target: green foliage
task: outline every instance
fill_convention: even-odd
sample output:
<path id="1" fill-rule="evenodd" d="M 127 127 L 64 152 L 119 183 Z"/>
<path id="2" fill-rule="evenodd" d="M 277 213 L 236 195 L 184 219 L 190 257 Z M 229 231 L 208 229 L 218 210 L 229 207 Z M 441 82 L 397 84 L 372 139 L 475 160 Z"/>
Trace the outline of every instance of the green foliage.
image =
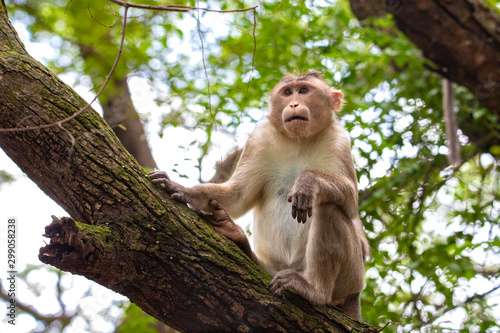
<path id="1" fill-rule="evenodd" d="M 147 315 L 138 307 L 134 304 L 130 303 L 125 311 L 125 315 L 122 322 L 119 326 L 116 331 L 118 333 L 135 333 L 139 332 L 144 333 L 156 333 L 159 331 L 157 325 L 162 325 L 156 319 L 152 317 Z"/>
<path id="2" fill-rule="evenodd" d="M 15 179 L 15 177 L 11 174 L 8 172 L 4 170 L 0 170 L 0 187 L 5 184 L 7 184 L 14 181 Z"/>
<path id="3" fill-rule="evenodd" d="M 500 176 L 499 119 L 480 106 L 471 93 L 462 87 L 455 87 L 463 162 L 458 168 L 447 167 L 445 132 L 441 109 L 441 77 L 425 68 L 433 66 L 424 60 L 419 51 L 395 28 L 391 17 L 374 19 L 361 26 L 351 13 L 348 0 L 262 1 L 259 10 L 232 14 L 200 13 L 200 24 L 206 63 L 205 69 L 201 57 L 201 45 L 196 24 L 198 13 L 182 14 L 136 11 L 128 27 L 123 59 L 117 76 L 140 72 L 151 79 L 151 85 L 165 84 L 165 93 L 159 94 L 157 102 L 166 109 L 163 125 L 203 128 L 207 134 L 205 141 L 196 142 L 201 152 L 199 163 L 210 147 L 213 130 L 234 133 L 242 122 L 260 120 L 260 110 L 264 110 L 270 89 L 284 74 L 308 71 L 314 69 L 322 71 L 327 82 L 343 91 L 348 102 L 339 116 L 352 137 L 354 157 L 360 183 L 360 212 L 373 251 L 367 265 L 367 285 L 362 295 L 363 320 L 379 328 L 391 320 L 401 325 L 390 325 L 384 331 L 462 331 L 483 332 L 498 330 L 498 291 L 500 283 L 500 223 L 499 180 Z M 118 21 L 109 29 L 98 23 L 109 25 L 115 20 L 105 1 L 74 1 L 28 2 L 29 6 L 17 7 L 15 17 L 26 21 L 35 39 L 47 38 L 62 44 L 61 57 L 54 58 L 53 65 L 62 70 L 72 70 L 91 76 L 95 86 L 107 74 L 116 53 L 121 28 Z M 211 1 L 201 5 L 213 8 L 229 9 L 251 6 L 253 2 L 228 1 L 220 2 Z M 96 50 L 92 57 L 83 57 L 83 45 L 90 45 Z M 64 55 L 72 55 L 73 61 L 64 64 Z M 123 11 L 112 5 L 116 14 Z M 87 8 L 89 3 L 94 20 Z"/>
<path id="4" fill-rule="evenodd" d="M 32 35 L 33 40 L 48 43 L 55 49 L 56 55 L 48 60 L 48 66 L 53 70 L 59 73 L 71 71 L 87 75 L 91 81 L 91 86 L 96 92 L 103 83 L 113 64 L 118 51 L 122 29 L 123 8 L 107 1 L 93 0 L 84 1 L 80 0 L 69 1 L 65 0 L 45 1 L 22 0 L 8 2 L 13 10 L 12 19 L 24 22 Z M 166 57 L 171 52 L 166 48 L 168 35 L 175 34 L 175 17 L 172 21 L 167 14 L 162 15 L 152 12 L 147 12 L 131 9 L 126 30 L 126 38 L 121 61 L 115 71 L 110 83 L 101 98 L 101 103 L 105 102 L 107 97 L 113 95 L 114 80 L 119 80 L 132 73 L 143 72 L 150 76 L 165 70 L 155 60 L 161 57 Z M 156 1 L 141 1 L 146 4 L 155 4 Z"/>

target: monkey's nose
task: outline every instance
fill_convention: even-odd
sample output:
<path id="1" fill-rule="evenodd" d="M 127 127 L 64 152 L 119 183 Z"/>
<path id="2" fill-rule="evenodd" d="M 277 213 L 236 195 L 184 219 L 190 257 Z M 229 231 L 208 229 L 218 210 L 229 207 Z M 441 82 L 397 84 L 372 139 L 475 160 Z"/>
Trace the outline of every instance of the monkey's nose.
<path id="1" fill-rule="evenodd" d="M 292 101 L 294 102 L 290 103 L 290 107 L 294 108 L 298 106 L 300 104 L 296 101 Z"/>

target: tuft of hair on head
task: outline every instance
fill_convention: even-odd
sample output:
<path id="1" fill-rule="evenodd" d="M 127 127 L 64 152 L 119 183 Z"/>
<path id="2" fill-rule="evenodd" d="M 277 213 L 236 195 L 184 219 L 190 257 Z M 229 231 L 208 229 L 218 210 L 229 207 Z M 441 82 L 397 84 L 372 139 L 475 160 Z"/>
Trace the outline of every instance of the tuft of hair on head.
<path id="1" fill-rule="evenodd" d="M 299 75 L 298 77 L 301 78 L 314 77 L 321 80 L 324 80 L 321 72 L 316 70 L 312 70 L 304 74 Z"/>
<path id="2" fill-rule="evenodd" d="M 310 77 L 313 77 L 318 79 L 324 81 L 323 77 L 321 72 L 316 70 L 311 70 L 307 72 L 302 74 L 303 73 L 298 74 L 298 75 L 290 73 L 286 74 L 279 82 L 282 83 L 291 81 L 296 80 L 304 80 Z"/>

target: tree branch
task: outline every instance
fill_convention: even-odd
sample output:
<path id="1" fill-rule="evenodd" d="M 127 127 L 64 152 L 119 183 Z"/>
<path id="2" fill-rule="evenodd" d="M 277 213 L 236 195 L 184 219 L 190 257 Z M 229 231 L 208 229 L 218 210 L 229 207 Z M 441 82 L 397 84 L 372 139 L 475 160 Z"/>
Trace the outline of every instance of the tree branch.
<path id="1" fill-rule="evenodd" d="M 483 0 L 458 0 L 454 1 L 434 0 L 385 0 L 385 11 L 393 14 L 396 25 L 413 43 L 422 50 L 424 56 L 436 64 L 434 70 L 444 77 L 468 88 L 478 101 L 500 119 L 500 19 L 498 14 L 486 6 Z M 382 0 L 350 0 L 351 6 L 355 15 L 362 21 L 369 16 L 379 16 Z"/>
<path id="2" fill-rule="evenodd" d="M 71 322 L 72 316 L 68 316 L 63 310 L 62 314 L 54 316 L 55 315 L 46 315 L 42 314 L 34 308 L 16 299 L 15 304 L 16 308 L 34 317 L 38 321 L 42 322 L 46 327 L 50 325 L 53 321 L 60 321 L 63 327 L 67 326 Z M 8 302 L 13 298 L 9 297 L 0 283 L 0 298 Z"/>
<path id="3" fill-rule="evenodd" d="M 244 12 L 254 10 L 259 6 L 255 6 L 247 8 L 240 9 L 226 10 L 217 10 L 206 8 L 186 6 L 184 5 L 152 5 L 138 4 L 120 0 L 110 0 L 117 4 L 126 8 L 135 8 L 153 10 L 158 10 L 176 12 L 204 11 L 210 12 L 225 13 L 229 13 Z"/>

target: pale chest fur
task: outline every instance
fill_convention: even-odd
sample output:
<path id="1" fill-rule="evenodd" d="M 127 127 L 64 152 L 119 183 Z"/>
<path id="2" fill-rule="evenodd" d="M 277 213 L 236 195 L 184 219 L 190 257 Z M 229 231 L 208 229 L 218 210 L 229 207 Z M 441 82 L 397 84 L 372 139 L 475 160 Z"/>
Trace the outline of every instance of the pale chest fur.
<path id="1" fill-rule="evenodd" d="M 264 260 L 267 267 L 276 271 L 291 267 L 301 271 L 304 267 L 304 258 L 309 228 L 314 221 L 315 216 L 305 224 L 299 223 L 292 218 L 291 205 L 288 201 L 288 196 L 297 178 L 302 171 L 311 170 L 327 174 L 336 174 L 343 169 L 338 163 L 338 149 L 334 146 L 325 144 L 325 142 L 336 142 L 331 140 L 305 143 L 282 140 L 270 136 L 265 143 L 267 148 L 260 152 L 266 155 L 264 159 L 266 165 L 262 165 L 262 170 L 270 170 L 270 172 L 264 172 L 266 176 L 264 187 L 262 191 L 262 199 L 254 211 L 255 219 L 254 223 L 255 249 L 259 257 Z M 346 136 L 338 139 L 346 140 Z"/>

